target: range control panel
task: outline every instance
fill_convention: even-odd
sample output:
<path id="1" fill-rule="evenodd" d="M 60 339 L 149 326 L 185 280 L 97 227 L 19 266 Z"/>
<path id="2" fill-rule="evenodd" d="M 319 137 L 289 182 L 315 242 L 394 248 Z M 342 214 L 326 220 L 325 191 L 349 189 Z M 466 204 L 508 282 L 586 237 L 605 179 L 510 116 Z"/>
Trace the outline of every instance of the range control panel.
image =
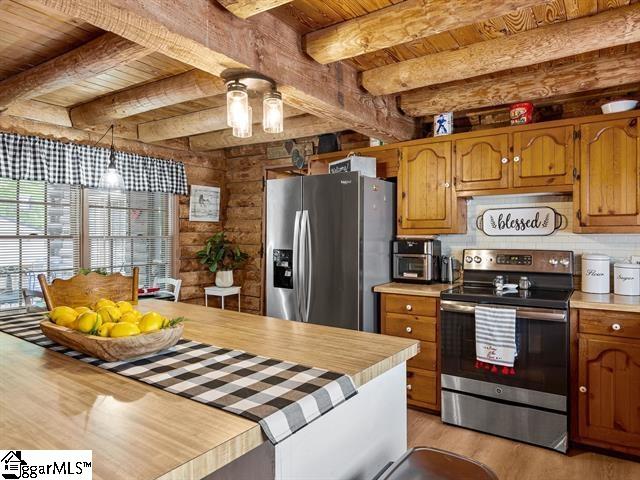
<path id="1" fill-rule="evenodd" d="M 537 250 L 507 250 L 485 249 L 465 249 L 463 255 L 463 270 L 487 270 L 556 273 L 573 273 L 574 269 L 573 251 Z"/>

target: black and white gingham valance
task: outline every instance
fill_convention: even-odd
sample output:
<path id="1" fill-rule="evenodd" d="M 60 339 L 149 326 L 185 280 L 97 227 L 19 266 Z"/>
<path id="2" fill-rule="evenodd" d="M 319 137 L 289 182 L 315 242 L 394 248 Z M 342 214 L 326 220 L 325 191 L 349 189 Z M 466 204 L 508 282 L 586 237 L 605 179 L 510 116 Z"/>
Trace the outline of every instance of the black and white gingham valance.
<path id="1" fill-rule="evenodd" d="M 63 184 L 80 185 L 91 188 L 98 188 L 100 178 L 108 166 L 110 149 L 79 144 L 62 142 L 35 136 L 25 136 L 17 134 L 0 132 L 0 176 L 17 180 L 32 180 Z M 133 191 L 162 192 L 185 195 L 189 192 L 184 165 L 179 162 L 116 151 L 115 155 L 117 169 L 122 174 L 126 189 Z"/>

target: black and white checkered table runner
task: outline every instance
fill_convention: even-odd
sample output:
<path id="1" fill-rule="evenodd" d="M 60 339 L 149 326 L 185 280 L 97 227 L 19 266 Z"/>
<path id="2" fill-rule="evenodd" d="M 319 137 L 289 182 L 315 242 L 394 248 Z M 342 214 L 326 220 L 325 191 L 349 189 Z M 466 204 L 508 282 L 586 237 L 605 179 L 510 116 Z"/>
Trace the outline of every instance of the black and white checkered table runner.
<path id="1" fill-rule="evenodd" d="M 314 420 L 357 393 L 352 380 L 346 375 L 256 355 L 238 350 L 231 350 L 183 339 L 175 346 L 160 353 L 130 361 L 107 362 L 75 351 L 49 340 L 41 331 L 39 324 L 43 318 L 41 314 L 28 314 L 16 316 L 0 318 L 0 331 L 115 373 L 134 379 L 193 400 L 237 414 L 259 423 L 270 440 L 275 444 L 283 440 Z"/>

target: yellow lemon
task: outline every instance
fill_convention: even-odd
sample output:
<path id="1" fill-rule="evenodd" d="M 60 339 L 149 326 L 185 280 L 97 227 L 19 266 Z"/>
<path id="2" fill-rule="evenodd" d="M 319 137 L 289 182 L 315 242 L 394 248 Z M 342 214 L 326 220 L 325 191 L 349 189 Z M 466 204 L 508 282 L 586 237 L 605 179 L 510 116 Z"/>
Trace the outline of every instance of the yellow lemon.
<path id="1" fill-rule="evenodd" d="M 120 318 L 122 314 L 118 308 L 114 306 L 104 306 L 96 311 L 103 317 L 104 321 L 110 321 L 117 322 Z"/>
<path id="2" fill-rule="evenodd" d="M 86 312 L 78 317 L 77 322 L 77 329 L 84 333 L 88 333 L 96 330 L 102 325 L 102 320 L 100 314 L 95 312 Z"/>
<path id="3" fill-rule="evenodd" d="M 136 335 L 140 333 L 140 329 L 134 324 L 126 322 L 121 322 L 115 324 L 110 331 L 109 336 L 115 338 L 120 337 L 124 337 Z"/>
<path id="4" fill-rule="evenodd" d="M 85 306 L 81 306 L 79 307 L 75 307 L 74 310 L 79 314 L 77 315 L 91 311 L 91 309 Z"/>
<path id="5" fill-rule="evenodd" d="M 108 337 L 110 334 L 110 332 L 113 327 L 113 326 L 117 324 L 113 322 L 106 322 L 101 325 L 98 330 L 98 335 L 102 337 Z"/>
<path id="6" fill-rule="evenodd" d="M 134 311 L 130 311 L 122 314 L 123 315 L 119 318 L 118 322 L 126 322 L 136 324 L 139 322 L 140 318 Z"/>
<path id="7" fill-rule="evenodd" d="M 57 324 L 63 326 L 68 326 L 78 317 L 78 313 L 72 308 L 67 306 L 60 306 L 55 308 L 51 311 L 49 315 L 52 320 Z"/>
<path id="8" fill-rule="evenodd" d="M 162 327 L 163 328 L 167 328 L 169 325 L 170 320 L 168 318 L 164 317 L 163 316 Z"/>
<path id="9" fill-rule="evenodd" d="M 139 327 L 141 332 L 150 332 L 158 330 L 162 328 L 163 322 L 163 317 L 156 312 L 148 312 L 140 318 Z"/>
<path id="10" fill-rule="evenodd" d="M 129 312 L 133 310 L 133 306 L 129 302 L 125 301 L 117 301 L 116 304 L 120 311 L 120 312 L 124 314 L 124 313 Z"/>
<path id="11" fill-rule="evenodd" d="M 114 307 L 117 305 L 112 301 L 111 300 L 104 298 L 100 298 L 95 304 L 94 308 L 96 311 L 102 308 L 103 307 L 112 306 L 110 307 Z"/>

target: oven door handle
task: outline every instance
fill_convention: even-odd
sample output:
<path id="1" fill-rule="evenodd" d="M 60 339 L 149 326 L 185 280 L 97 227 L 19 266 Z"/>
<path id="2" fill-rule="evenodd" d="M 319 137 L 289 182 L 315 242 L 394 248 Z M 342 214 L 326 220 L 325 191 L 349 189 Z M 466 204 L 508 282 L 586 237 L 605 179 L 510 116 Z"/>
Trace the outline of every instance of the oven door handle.
<path id="1" fill-rule="evenodd" d="M 527 320 L 536 320 L 560 322 L 567 323 L 567 312 L 562 310 L 539 308 L 519 307 L 503 305 L 470 303 L 466 302 L 458 302 L 447 300 L 442 300 L 440 304 L 442 312 L 446 312 L 470 314 L 475 314 L 475 307 L 479 305 L 497 308 L 511 308 L 516 310 L 516 318 Z"/>

